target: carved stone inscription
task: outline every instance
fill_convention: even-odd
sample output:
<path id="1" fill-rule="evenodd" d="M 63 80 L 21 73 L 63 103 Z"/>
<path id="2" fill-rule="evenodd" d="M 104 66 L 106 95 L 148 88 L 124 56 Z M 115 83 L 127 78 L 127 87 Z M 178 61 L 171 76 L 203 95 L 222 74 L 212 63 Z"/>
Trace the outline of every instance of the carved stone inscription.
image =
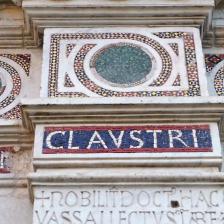
<path id="1" fill-rule="evenodd" d="M 43 187 L 35 189 L 34 216 L 33 224 L 224 224 L 224 189 L 222 186 L 212 187 L 207 186 L 177 187 L 145 186 L 131 187 L 84 187 L 50 188 Z"/>

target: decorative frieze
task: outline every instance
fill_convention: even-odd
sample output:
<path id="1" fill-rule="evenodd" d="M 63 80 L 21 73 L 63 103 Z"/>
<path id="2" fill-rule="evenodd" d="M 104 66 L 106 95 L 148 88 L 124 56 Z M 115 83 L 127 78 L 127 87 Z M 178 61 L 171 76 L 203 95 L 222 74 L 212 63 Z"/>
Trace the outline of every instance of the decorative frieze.
<path id="1" fill-rule="evenodd" d="M 44 56 L 42 80 L 42 97 L 140 97 L 163 96 L 200 96 L 207 95 L 206 82 L 204 75 L 203 61 L 199 60 L 202 56 L 199 33 L 196 29 L 188 28 L 141 29 L 121 28 L 104 28 L 100 29 L 48 29 L 45 33 Z"/>

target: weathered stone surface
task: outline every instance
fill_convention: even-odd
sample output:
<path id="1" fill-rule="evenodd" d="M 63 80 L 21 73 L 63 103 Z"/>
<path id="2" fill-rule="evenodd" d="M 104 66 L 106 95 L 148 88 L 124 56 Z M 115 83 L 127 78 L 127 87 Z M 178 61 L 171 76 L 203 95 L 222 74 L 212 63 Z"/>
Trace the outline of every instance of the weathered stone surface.
<path id="1" fill-rule="evenodd" d="M 0 198 L 1 204 L 0 202 L 1 223 L 4 224 L 14 224 L 18 222 L 19 223 L 28 224 L 32 223 L 32 204 L 30 201 L 27 188 L 26 187 L 25 180 L 23 184 L 24 185 L 16 185 L 17 180 L 15 178 L 12 182 L 11 185 L 15 185 L 13 186 L 7 186 L 7 184 L 4 184 L 4 181 L 1 175 L 0 180 L 0 185 L 1 183 L 0 192 Z"/>

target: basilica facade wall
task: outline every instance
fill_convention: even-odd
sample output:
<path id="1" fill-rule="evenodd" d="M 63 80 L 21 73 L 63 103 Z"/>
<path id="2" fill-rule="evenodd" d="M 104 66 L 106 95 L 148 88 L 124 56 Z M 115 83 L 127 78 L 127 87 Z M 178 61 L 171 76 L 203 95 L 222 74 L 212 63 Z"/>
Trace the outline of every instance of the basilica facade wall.
<path id="1" fill-rule="evenodd" d="M 170 1 L 160 0 L 156 2 L 142 0 L 138 1 L 119 1 L 95 0 L 75 1 L 25 0 L 0 2 L 0 199 L 0 223 L 47 224 L 81 223 L 86 224 L 155 224 L 224 224 L 224 198 L 223 151 L 224 131 L 223 127 L 224 109 L 224 58 L 223 37 L 224 5 L 222 1 Z"/>

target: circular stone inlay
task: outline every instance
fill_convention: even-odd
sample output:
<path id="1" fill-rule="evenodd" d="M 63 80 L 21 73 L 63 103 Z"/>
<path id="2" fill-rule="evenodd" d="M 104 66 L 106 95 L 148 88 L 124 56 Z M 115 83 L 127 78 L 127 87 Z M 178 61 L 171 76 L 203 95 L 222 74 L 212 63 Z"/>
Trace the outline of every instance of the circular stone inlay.
<path id="1" fill-rule="evenodd" d="M 111 83 L 130 86 L 134 84 L 138 84 L 146 80 L 146 77 L 150 72 L 152 68 L 152 61 L 149 55 L 139 47 L 130 45 L 124 45 L 118 44 L 120 45 L 112 45 L 102 50 L 97 55 L 94 60 L 94 66 L 97 73 L 100 76 Z"/>

